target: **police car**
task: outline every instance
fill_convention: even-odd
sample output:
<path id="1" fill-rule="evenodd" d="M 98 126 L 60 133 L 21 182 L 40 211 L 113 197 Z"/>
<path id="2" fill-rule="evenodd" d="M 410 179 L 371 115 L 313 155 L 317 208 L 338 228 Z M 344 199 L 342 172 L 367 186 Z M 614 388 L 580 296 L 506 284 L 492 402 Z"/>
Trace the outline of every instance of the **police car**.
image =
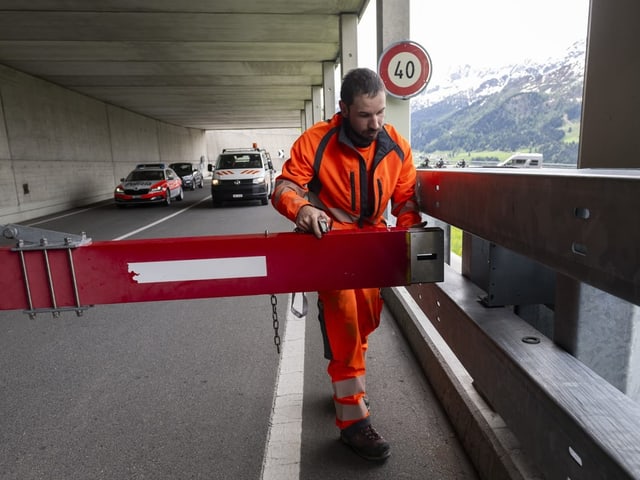
<path id="1" fill-rule="evenodd" d="M 140 204 L 162 203 L 168 206 L 174 199 L 179 201 L 183 199 L 183 195 L 182 182 L 179 176 L 170 168 L 166 164 L 160 163 L 156 164 L 138 164 L 134 170 L 130 172 L 126 178 L 122 178 L 120 183 L 116 188 L 114 192 L 114 199 L 117 206 L 122 207 L 127 205 Z"/>

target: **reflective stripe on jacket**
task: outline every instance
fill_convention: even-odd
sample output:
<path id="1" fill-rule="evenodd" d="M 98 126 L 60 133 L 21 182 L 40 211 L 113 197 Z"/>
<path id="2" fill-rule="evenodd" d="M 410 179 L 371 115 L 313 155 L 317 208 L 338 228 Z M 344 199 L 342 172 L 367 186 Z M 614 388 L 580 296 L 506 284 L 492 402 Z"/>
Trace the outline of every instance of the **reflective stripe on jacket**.
<path id="1" fill-rule="evenodd" d="M 342 224 L 377 225 L 383 222 L 383 215 L 387 204 L 391 200 L 391 212 L 397 219 L 397 225 L 406 227 L 420 222 L 415 192 L 416 172 L 410 147 L 407 141 L 390 125 L 384 126 L 375 143 L 375 151 L 369 171 L 365 160 L 341 128 L 343 117 L 338 113 L 329 121 L 317 123 L 305 132 L 294 144 L 291 150 L 291 158 L 285 162 L 281 174 L 276 180 L 272 203 L 277 210 L 294 222 L 301 207 L 310 204 L 323 210 L 337 222 Z"/>

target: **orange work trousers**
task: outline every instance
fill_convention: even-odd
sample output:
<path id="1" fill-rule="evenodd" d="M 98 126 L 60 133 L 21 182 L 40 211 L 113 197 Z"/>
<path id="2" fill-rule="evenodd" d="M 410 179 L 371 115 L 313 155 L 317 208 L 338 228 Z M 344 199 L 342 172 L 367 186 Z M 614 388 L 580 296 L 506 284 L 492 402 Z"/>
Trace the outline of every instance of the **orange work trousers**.
<path id="1" fill-rule="evenodd" d="M 334 394 L 334 404 L 336 408 L 336 424 L 338 428 L 343 429 L 369 416 L 369 412 L 364 400 L 366 389 L 366 361 L 365 356 L 368 345 L 368 337 L 379 325 L 383 303 L 379 288 L 323 291 L 318 293 L 319 318 L 324 342 L 324 355 L 329 361 L 327 372 L 331 378 Z"/>

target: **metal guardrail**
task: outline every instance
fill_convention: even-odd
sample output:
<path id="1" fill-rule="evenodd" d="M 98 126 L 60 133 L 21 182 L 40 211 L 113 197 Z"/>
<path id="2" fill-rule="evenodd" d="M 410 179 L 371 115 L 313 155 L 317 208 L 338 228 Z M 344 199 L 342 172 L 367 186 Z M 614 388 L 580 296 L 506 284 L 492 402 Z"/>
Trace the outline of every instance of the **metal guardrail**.
<path id="1" fill-rule="evenodd" d="M 449 224 L 526 256 L 554 270 L 640 306 L 640 242 L 635 231 L 640 205 L 640 170 L 492 169 L 469 169 L 419 169 L 418 176 L 421 208 L 424 212 Z"/>
<path id="2" fill-rule="evenodd" d="M 604 380 L 582 363 L 541 335 L 532 327 L 507 309 L 484 307 L 478 300 L 480 289 L 448 267 L 445 271 L 445 283 L 414 285 L 406 288 L 474 380 L 474 385 L 493 409 L 498 413 L 518 439 L 529 457 L 546 478 L 597 479 L 640 479 L 640 406 Z"/>
<path id="3" fill-rule="evenodd" d="M 640 405 L 632 400 L 506 308 L 488 308 L 479 301 L 484 292 L 465 277 L 447 267 L 444 283 L 410 286 L 406 288 L 472 377 L 478 390 L 516 436 L 526 452 L 546 478 L 597 479 L 640 479 Z M 635 304 L 640 305 L 640 242 L 634 230 L 634 220 L 640 207 L 640 170 L 570 170 L 434 169 L 418 171 L 421 210 L 430 216 L 527 257 L 561 273 Z M 410 344 L 420 342 L 420 326 L 407 326 Z"/>

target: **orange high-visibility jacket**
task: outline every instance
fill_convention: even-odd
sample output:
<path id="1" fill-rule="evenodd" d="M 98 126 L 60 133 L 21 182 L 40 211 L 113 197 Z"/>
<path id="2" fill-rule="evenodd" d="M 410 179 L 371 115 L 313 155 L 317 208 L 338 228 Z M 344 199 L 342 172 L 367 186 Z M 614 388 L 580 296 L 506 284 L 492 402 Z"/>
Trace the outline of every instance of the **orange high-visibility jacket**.
<path id="1" fill-rule="evenodd" d="M 367 161 L 341 128 L 343 117 L 338 112 L 329 121 L 317 123 L 305 132 L 294 144 L 291 150 L 291 158 L 285 162 L 281 174 L 276 180 L 272 203 L 279 212 L 294 222 L 301 207 L 310 204 L 323 210 L 345 229 L 352 223 L 360 227 L 382 224 L 385 207 L 391 200 L 391 213 L 397 217 L 396 224 L 402 227 L 407 227 L 420 222 L 415 192 L 416 172 L 409 143 L 390 125 L 384 125 L 375 142 L 375 152 L 367 170 Z"/>

